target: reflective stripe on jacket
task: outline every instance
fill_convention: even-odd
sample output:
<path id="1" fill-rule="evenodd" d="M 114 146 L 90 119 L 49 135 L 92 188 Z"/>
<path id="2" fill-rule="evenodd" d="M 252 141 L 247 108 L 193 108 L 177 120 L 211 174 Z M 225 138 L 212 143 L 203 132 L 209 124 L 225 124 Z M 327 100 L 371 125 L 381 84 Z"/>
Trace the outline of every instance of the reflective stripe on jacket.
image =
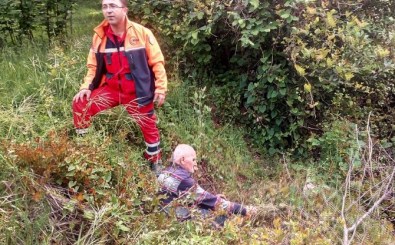
<path id="1" fill-rule="evenodd" d="M 139 105 L 145 105 L 152 102 L 155 93 L 164 94 L 167 90 L 167 81 L 166 72 L 164 66 L 164 58 L 159 46 L 154 36 L 150 30 L 137 23 L 127 20 L 127 26 L 124 47 L 127 58 L 130 67 L 132 79 L 135 81 L 136 93 Z M 104 61 L 105 49 L 107 38 L 105 32 L 104 27 L 109 25 L 108 21 L 104 20 L 101 24 L 94 29 L 95 33 L 93 36 L 92 44 L 87 61 L 88 72 L 80 89 L 88 89 L 93 90 L 103 85 L 105 78 L 106 70 L 106 66 Z"/>

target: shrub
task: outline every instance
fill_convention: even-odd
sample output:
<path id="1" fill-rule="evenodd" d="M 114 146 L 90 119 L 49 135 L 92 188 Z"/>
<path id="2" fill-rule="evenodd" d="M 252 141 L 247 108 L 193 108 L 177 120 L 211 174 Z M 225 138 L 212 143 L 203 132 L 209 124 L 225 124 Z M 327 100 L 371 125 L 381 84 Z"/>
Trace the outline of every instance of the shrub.
<path id="1" fill-rule="evenodd" d="M 363 122 L 370 112 L 373 112 L 372 120 L 374 132 L 378 138 L 386 138 L 394 134 L 389 122 L 393 120 L 394 87 L 395 55 L 393 47 L 395 42 L 394 32 L 395 28 L 395 21 L 391 16 L 390 8 L 394 9 L 394 4 L 387 1 L 370 1 L 376 4 L 359 2 L 352 5 L 345 5 L 341 7 L 311 3 L 300 10 L 300 21 L 293 25 L 289 36 L 284 39 L 286 46 L 285 52 L 288 56 L 298 74 L 305 80 L 305 85 L 310 88 L 312 104 L 317 116 L 318 122 L 322 122 L 334 120 L 338 117 L 344 117 L 357 123 Z"/>
<path id="2" fill-rule="evenodd" d="M 132 1 L 131 8 L 132 16 L 140 22 L 153 28 L 162 41 L 170 61 L 175 65 L 185 81 L 190 81 L 200 86 L 207 86 L 209 90 L 214 116 L 219 122 L 232 120 L 250 129 L 249 137 L 253 138 L 255 143 L 274 153 L 282 149 L 290 149 L 299 154 L 303 153 L 309 147 L 305 140 L 312 134 L 322 134 L 325 123 L 329 124 L 340 115 L 355 123 L 363 122 L 369 112 L 373 112 L 372 118 L 374 133 L 383 138 L 392 136 L 393 130 L 390 125 L 393 120 L 394 86 L 394 19 L 390 17 L 394 9 L 394 3 L 384 0 L 368 1 L 270 1 L 263 3 L 259 1 L 239 1 L 225 2 L 196 1 Z"/>
<path id="3" fill-rule="evenodd" d="M 49 0 L 41 1 L 35 0 L 29 1 L 17 0 L 5 0 L 0 2 L 0 32 L 4 33 L 0 39 L 0 47 L 8 43 L 16 44 L 21 42 L 24 40 L 32 40 L 33 38 L 45 34 L 50 42 L 55 37 L 66 34 L 71 27 L 72 8 L 76 1 L 74 0 Z"/>

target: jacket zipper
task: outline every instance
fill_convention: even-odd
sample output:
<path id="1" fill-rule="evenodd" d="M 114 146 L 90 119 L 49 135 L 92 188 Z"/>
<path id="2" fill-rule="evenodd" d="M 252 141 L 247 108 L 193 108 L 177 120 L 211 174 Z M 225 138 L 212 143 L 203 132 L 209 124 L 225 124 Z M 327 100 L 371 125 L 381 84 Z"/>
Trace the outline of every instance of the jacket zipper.
<path id="1" fill-rule="evenodd" d="M 115 43 L 117 48 L 118 56 L 120 67 L 119 69 L 123 69 L 122 58 L 121 60 L 120 46 L 116 35 L 114 35 L 114 37 Z M 118 73 L 118 83 L 119 89 L 122 93 L 122 88 L 121 81 L 122 83 L 121 76 L 120 72 L 118 72 Z"/>

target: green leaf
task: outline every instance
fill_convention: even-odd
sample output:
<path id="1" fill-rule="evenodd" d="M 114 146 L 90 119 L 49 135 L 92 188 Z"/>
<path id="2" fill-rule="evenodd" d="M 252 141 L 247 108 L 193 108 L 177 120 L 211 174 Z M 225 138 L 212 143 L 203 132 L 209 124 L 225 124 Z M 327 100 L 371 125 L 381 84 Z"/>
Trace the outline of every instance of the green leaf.
<path id="1" fill-rule="evenodd" d="M 297 64 L 294 65 L 294 66 L 300 76 L 305 76 L 306 73 L 304 68 L 301 66 Z"/>
<path id="2" fill-rule="evenodd" d="M 264 113 L 266 110 L 266 106 L 264 105 L 262 105 L 258 107 L 258 109 L 260 113 Z"/>
<path id="3" fill-rule="evenodd" d="M 68 184 L 69 189 L 70 188 L 73 188 L 76 184 L 78 182 L 74 181 L 70 181 Z"/>
<path id="4" fill-rule="evenodd" d="M 247 91 L 248 90 L 250 92 L 254 90 L 255 88 L 255 87 L 254 83 L 249 83 Z"/>
<path id="5" fill-rule="evenodd" d="M 346 81 L 350 81 L 354 76 L 355 75 L 351 72 L 346 72 L 344 75 L 344 77 Z"/>
<path id="6" fill-rule="evenodd" d="M 278 94 L 279 93 L 275 90 L 274 89 L 271 93 L 270 98 L 276 98 Z"/>
<path id="7" fill-rule="evenodd" d="M 261 30 L 264 32 L 268 33 L 272 30 L 271 29 L 270 27 L 266 27 Z"/>
<path id="8" fill-rule="evenodd" d="M 194 33 L 193 31 L 191 35 L 193 39 L 197 39 L 198 35 L 198 33 L 196 30 Z"/>
<path id="9" fill-rule="evenodd" d="M 127 227 L 121 223 L 117 223 L 117 227 L 121 230 L 127 232 L 131 231 L 129 230 L 131 229 Z"/>
<path id="10" fill-rule="evenodd" d="M 278 11 L 278 15 L 283 19 L 288 19 L 286 18 L 290 17 L 291 10 L 289 9 L 285 10 L 282 10 Z"/>
<path id="11" fill-rule="evenodd" d="M 259 0 L 250 0 L 250 3 L 252 7 L 251 10 L 252 11 L 256 10 L 259 6 Z"/>
<path id="12" fill-rule="evenodd" d="M 203 19 L 204 15 L 204 12 L 199 12 L 198 14 L 197 12 L 197 17 L 199 20 Z"/>
<path id="13" fill-rule="evenodd" d="M 331 12 L 327 13 L 327 15 L 326 22 L 328 26 L 333 28 L 334 27 L 336 26 L 336 20 L 333 15 L 333 12 Z"/>
<path id="14" fill-rule="evenodd" d="M 252 104 L 256 101 L 256 97 L 252 95 L 250 95 L 249 97 L 248 95 L 247 103 L 248 105 Z"/>
<path id="15" fill-rule="evenodd" d="M 109 172 L 105 177 L 105 181 L 108 182 L 110 182 L 112 175 L 111 177 L 111 172 Z"/>
<path id="16" fill-rule="evenodd" d="M 86 210 L 85 210 L 83 215 L 84 217 L 85 218 L 89 220 L 93 220 L 95 216 L 93 212 L 94 211 Z"/>

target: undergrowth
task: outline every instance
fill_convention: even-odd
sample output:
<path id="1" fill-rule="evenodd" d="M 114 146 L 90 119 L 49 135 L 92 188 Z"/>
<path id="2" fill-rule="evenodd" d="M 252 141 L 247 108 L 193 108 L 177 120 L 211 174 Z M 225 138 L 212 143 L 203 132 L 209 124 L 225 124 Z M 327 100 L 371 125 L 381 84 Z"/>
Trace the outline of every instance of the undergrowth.
<path id="1" fill-rule="evenodd" d="M 182 82 L 175 68 L 169 67 L 170 91 L 163 107 L 157 110 L 165 165 L 177 143 L 193 144 L 198 153 L 200 168 L 197 177 L 203 187 L 216 193 L 222 193 L 232 200 L 259 207 L 258 215 L 248 219 L 237 216 L 231 216 L 222 229 L 214 228 L 210 220 L 197 219 L 181 223 L 171 216 L 165 216 L 159 207 L 158 187 L 142 156 L 145 146 L 138 128 L 122 108 L 116 108 L 95 117 L 90 133 L 84 138 L 77 137 L 72 130 L 71 100 L 85 72 L 85 57 L 89 46 L 91 29 L 100 19 L 99 11 L 93 9 L 93 4 L 79 2 L 77 18 L 87 24 L 84 29 L 75 29 L 75 36 L 69 40 L 69 46 L 63 47 L 54 43 L 47 49 L 39 49 L 31 43 L 22 54 L 6 47 L 0 57 L 0 79 L 3 85 L 0 90 L 0 134 L 2 139 L 0 150 L 0 244 L 325 244 L 342 243 L 342 223 L 340 218 L 343 190 L 342 175 L 331 182 L 320 172 L 328 166 L 310 164 L 313 160 L 298 162 L 284 155 L 279 157 L 261 155 L 248 145 L 244 130 L 236 126 L 212 121 L 212 110 L 215 106 L 208 103 L 207 90 Z M 394 228 L 377 213 L 370 216 L 361 227 L 355 241 L 364 244 L 392 244 Z M 349 210 L 351 216 L 358 217 L 367 207 L 362 203 Z M 341 165 L 347 165 L 347 149 L 340 150 Z M 393 210 L 394 200 L 389 198 L 386 210 Z M 320 138 L 317 144 L 323 147 L 328 133 Z M 360 179 L 356 173 L 354 185 L 360 185 Z"/>

